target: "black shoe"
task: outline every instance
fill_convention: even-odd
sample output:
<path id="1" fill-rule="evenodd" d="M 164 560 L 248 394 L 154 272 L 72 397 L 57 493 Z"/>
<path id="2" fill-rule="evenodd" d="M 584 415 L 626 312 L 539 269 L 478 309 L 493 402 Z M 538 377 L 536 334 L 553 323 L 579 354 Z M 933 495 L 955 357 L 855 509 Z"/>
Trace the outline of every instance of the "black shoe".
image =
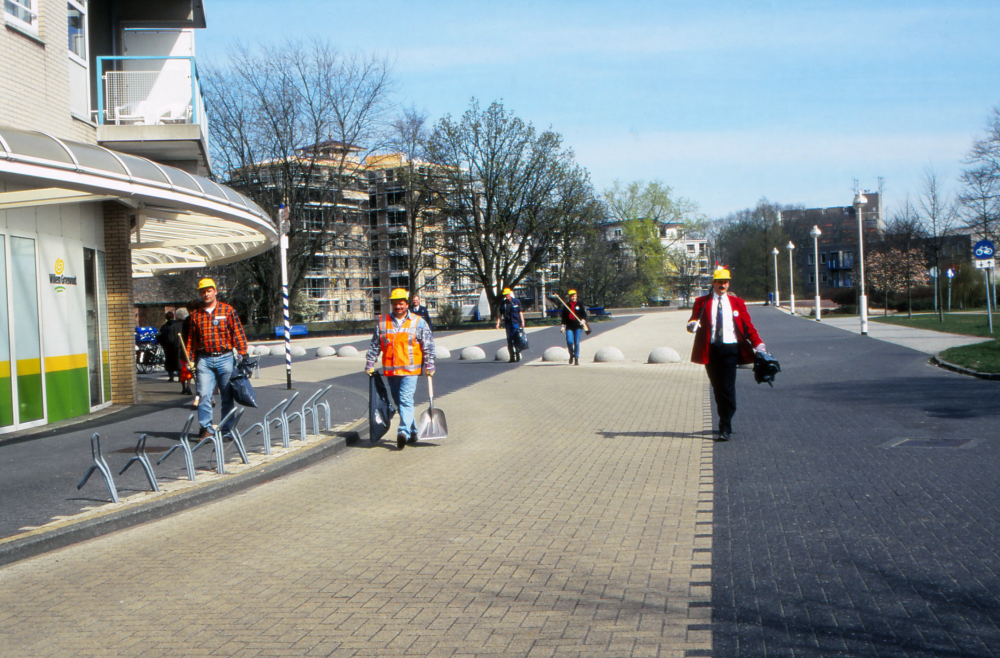
<path id="1" fill-rule="evenodd" d="M 400 451 L 405 448 L 408 438 L 406 434 L 398 433 L 397 436 L 397 446 Z"/>
<path id="2" fill-rule="evenodd" d="M 184 395 L 193 395 L 193 393 L 190 387 L 186 387 L 180 392 Z"/>
<path id="3" fill-rule="evenodd" d="M 574 365 L 579 366 L 579 359 L 580 358 L 576 357 L 574 359 Z"/>
<path id="4" fill-rule="evenodd" d="M 521 354 L 519 353 L 518 352 L 516 356 L 516 360 L 518 363 L 521 359 Z"/>
<path id="5" fill-rule="evenodd" d="M 732 436 L 731 430 L 721 431 L 718 441 L 723 442 L 731 440 Z"/>
<path id="6" fill-rule="evenodd" d="M 416 443 L 418 441 L 418 437 L 417 433 L 412 433 L 407 441 L 407 443 L 411 444 L 411 445 Z"/>
<path id="7" fill-rule="evenodd" d="M 508 363 L 515 363 L 516 361 L 515 356 L 514 358 L 513 356 L 509 358 Z"/>

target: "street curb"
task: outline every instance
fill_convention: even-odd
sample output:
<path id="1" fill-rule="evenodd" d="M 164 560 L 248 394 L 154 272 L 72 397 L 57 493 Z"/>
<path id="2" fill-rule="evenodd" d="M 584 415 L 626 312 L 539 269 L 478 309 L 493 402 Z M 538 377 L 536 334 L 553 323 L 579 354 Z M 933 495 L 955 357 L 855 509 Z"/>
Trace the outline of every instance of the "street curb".
<path id="1" fill-rule="evenodd" d="M 44 527 L 0 540 L 0 567 L 77 543 L 173 515 L 182 511 L 231 496 L 256 486 L 306 468 L 347 448 L 348 437 L 362 435 L 368 420 L 363 418 L 334 433 L 330 439 L 312 447 L 264 464 L 253 470 L 198 486 L 181 490 L 129 508 L 109 511 L 95 517 L 75 522 L 71 519 L 56 527 L 48 528 Z"/>
<path id="2" fill-rule="evenodd" d="M 986 380 L 991 380 L 995 381 L 1000 380 L 1000 373 L 984 373 L 973 370 L 945 361 L 934 355 L 931 360 L 938 366 L 954 372 Z"/>

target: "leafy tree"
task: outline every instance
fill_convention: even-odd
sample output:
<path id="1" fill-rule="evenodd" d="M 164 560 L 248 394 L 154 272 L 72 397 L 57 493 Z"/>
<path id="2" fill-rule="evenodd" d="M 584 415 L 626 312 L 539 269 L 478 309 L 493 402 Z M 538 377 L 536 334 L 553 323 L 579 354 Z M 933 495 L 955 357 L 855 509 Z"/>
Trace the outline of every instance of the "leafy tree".
<path id="1" fill-rule="evenodd" d="M 468 110 L 457 120 L 445 115 L 434 127 L 428 142 L 427 158 L 444 172 L 446 191 L 441 201 L 450 227 L 453 272 L 473 278 L 485 289 L 494 318 L 503 287 L 514 287 L 551 258 L 564 232 L 575 232 L 587 218 L 588 198 L 591 194 L 588 174 L 575 161 L 572 150 L 563 147 L 561 135 L 551 130 L 539 131 L 504 108 L 501 102 L 495 101 L 483 110 L 474 98 Z"/>
<path id="2" fill-rule="evenodd" d="M 621 257 L 622 247 L 621 243 L 607 238 L 604 232 L 594 226 L 585 229 L 578 249 L 574 251 L 575 257 L 567 261 L 563 268 L 562 281 L 578 290 L 580 298 L 586 304 L 606 307 L 629 306 L 636 303 L 633 295 L 635 276 L 631 259 L 626 260 Z"/>

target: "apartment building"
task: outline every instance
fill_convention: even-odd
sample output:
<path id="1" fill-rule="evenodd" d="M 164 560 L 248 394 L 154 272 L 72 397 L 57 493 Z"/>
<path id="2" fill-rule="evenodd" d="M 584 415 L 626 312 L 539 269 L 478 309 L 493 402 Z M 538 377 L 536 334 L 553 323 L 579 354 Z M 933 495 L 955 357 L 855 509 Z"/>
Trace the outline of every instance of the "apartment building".
<path id="1" fill-rule="evenodd" d="M 2 11 L 5 28 L 0 36 L 0 186 L 0 432 L 9 432 L 83 415 L 115 403 L 130 404 L 135 402 L 133 278 L 229 263 L 271 249 L 278 235 L 267 213 L 243 195 L 209 180 L 208 133 L 194 52 L 194 34 L 206 26 L 203 0 L 162 0 L 142 3 L 123 0 L 5 0 Z"/>
<path id="2" fill-rule="evenodd" d="M 656 226 L 658 240 L 668 252 L 667 265 L 667 274 L 672 289 L 664 291 L 664 299 L 670 299 L 685 303 L 696 296 L 707 293 L 711 285 L 710 252 L 707 239 L 702 233 L 686 230 L 682 223 L 674 222 L 661 222 Z M 624 229 L 622 221 L 607 221 L 601 225 L 606 240 L 622 241 Z"/>

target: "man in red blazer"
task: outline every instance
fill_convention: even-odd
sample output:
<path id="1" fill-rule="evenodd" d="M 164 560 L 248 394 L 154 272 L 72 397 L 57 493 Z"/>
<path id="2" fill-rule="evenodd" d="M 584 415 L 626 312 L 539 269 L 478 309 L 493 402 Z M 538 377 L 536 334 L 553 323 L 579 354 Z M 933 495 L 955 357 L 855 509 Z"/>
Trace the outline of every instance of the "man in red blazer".
<path id="1" fill-rule="evenodd" d="M 738 364 L 754 364 L 755 351 L 765 351 L 765 346 L 752 323 L 744 301 L 728 292 L 731 277 L 727 268 L 715 269 L 713 280 L 713 292 L 696 299 L 687 328 L 695 337 L 691 359 L 695 363 L 704 364 L 712 386 L 719 417 L 719 440 L 728 442 L 732 434 L 731 422 L 737 408 L 735 384 Z"/>

